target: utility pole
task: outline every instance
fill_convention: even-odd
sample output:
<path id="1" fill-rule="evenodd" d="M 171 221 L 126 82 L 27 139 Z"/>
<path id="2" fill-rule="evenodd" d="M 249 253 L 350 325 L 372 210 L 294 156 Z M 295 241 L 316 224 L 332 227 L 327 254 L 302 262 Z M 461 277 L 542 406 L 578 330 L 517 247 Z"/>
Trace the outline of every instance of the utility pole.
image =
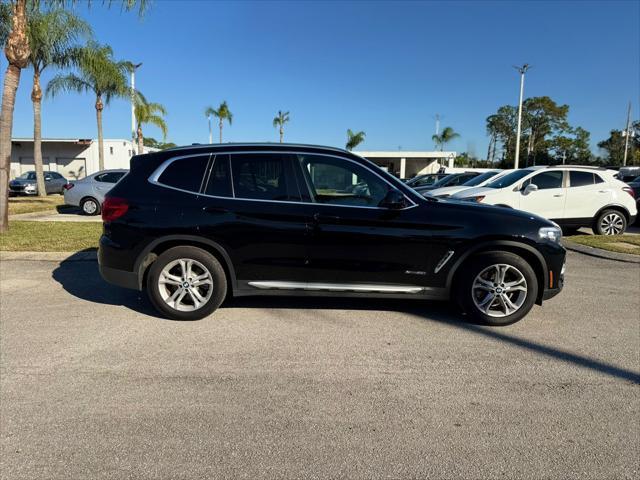
<path id="1" fill-rule="evenodd" d="M 629 144 L 629 140 L 632 135 L 631 128 L 631 101 L 628 105 L 628 110 L 626 126 L 625 132 L 625 145 L 623 161 L 623 166 L 626 166 L 627 162 Z"/>
<path id="2" fill-rule="evenodd" d="M 135 154 L 136 148 L 135 150 L 137 132 L 136 131 L 135 108 L 135 73 L 136 69 L 140 67 L 143 63 L 137 63 L 131 70 L 131 81 L 130 79 L 131 87 L 131 132 L 132 146 L 132 150 Z M 137 152 L 138 154 L 142 154 L 144 152 Z"/>
<path id="3" fill-rule="evenodd" d="M 440 121 L 440 115 L 438 114 L 436 114 L 435 117 L 436 124 L 435 129 L 435 135 L 439 135 Z"/>
<path id="4" fill-rule="evenodd" d="M 522 110 L 523 99 L 524 85 L 524 80 L 525 74 L 530 67 L 530 64 L 525 64 L 521 67 L 513 66 L 520 72 L 520 93 L 519 98 L 518 117 L 516 139 L 516 147 L 514 164 L 514 168 L 519 169 L 520 138 L 521 134 Z"/>

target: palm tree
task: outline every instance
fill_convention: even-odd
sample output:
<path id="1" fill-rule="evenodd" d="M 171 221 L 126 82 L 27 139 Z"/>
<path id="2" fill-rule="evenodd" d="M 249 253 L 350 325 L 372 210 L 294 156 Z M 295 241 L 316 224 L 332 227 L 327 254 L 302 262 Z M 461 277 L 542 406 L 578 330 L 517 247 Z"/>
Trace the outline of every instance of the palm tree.
<path id="1" fill-rule="evenodd" d="M 0 43 L 4 46 L 4 50 L 8 63 L 7 69 L 3 83 L 2 103 L 0 111 L 0 233 L 4 233 L 8 228 L 8 187 L 10 162 L 12 145 L 11 139 L 16 92 L 19 84 L 21 70 L 27 66 L 30 55 L 30 50 L 27 25 L 28 17 L 27 0 L 10 0 L 9 5 L 5 2 L 0 4 L 0 37 Z M 132 10 L 137 4 L 139 7 L 139 15 L 142 16 L 148 5 L 147 0 L 121 0 L 122 10 Z M 46 4 L 62 7 L 75 4 L 78 0 L 46 0 Z M 32 5 L 37 6 L 38 2 L 32 2 Z M 103 3 L 111 5 L 111 1 Z"/>
<path id="2" fill-rule="evenodd" d="M 132 63 L 127 61 L 114 61 L 111 47 L 94 42 L 90 42 L 87 46 L 81 49 L 78 54 L 78 73 L 59 74 L 52 78 L 47 86 L 46 95 L 53 97 L 62 91 L 79 93 L 88 92 L 95 94 L 95 107 L 98 132 L 99 152 L 99 169 L 104 170 L 104 155 L 102 121 L 102 112 L 105 106 L 115 97 L 130 98 L 131 91 L 127 84 L 127 79 L 126 75 L 133 67 Z"/>
<path id="3" fill-rule="evenodd" d="M 219 140 L 222 144 L 222 139 L 223 123 L 226 119 L 230 126 L 232 124 L 233 116 L 229 109 L 226 101 L 223 101 L 220 105 L 218 109 L 211 109 L 209 113 L 219 119 Z M 208 108 L 205 112 L 209 112 Z"/>
<path id="4" fill-rule="evenodd" d="M 91 33 L 91 29 L 87 23 L 71 13 L 63 10 L 53 10 L 43 13 L 36 11 L 31 14 L 28 21 L 29 31 L 30 54 L 29 63 L 33 70 L 33 84 L 31 96 L 34 115 L 34 163 L 36 174 L 38 196 L 46 196 L 46 191 L 43 170 L 41 142 L 41 111 L 42 91 L 40 81 L 41 74 L 49 66 L 63 68 L 77 62 L 79 49 L 74 46 L 75 40 L 81 36 L 88 37 Z"/>
<path id="5" fill-rule="evenodd" d="M 161 131 L 163 136 L 163 140 L 166 140 L 167 134 L 167 126 L 163 117 L 163 116 L 167 114 L 165 107 L 158 103 L 149 103 L 142 98 L 136 102 L 134 111 L 137 125 L 138 154 L 142 154 L 144 143 L 142 128 L 142 124 L 151 124 L 157 126 Z"/>
<path id="6" fill-rule="evenodd" d="M 452 127 L 445 127 L 440 134 L 434 134 L 431 139 L 436 143 L 436 147 L 439 147 L 440 151 L 443 151 L 446 144 L 455 138 L 460 137 L 460 135 L 454 131 Z"/>
<path id="7" fill-rule="evenodd" d="M 278 115 L 273 119 L 273 124 L 274 128 L 279 127 L 280 143 L 284 142 L 283 141 L 284 129 L 284 125 L 289 122 L 290 118 L 289 117 L 289 111 L 283 113 L 282 111 L 278 111 Z"/>
<path id="8" fill-rule="evenodd" d="M 347 136 L 346 149 L 351 151 L 364 141 L 366 134 L 364 131 L 362 131 L 355 133 L 349 128 L 347 131 Z"/>
<path id="9" fill-rule="evenodd" d="M 213 114 L 214 116 L 215 109 L 211 106 L 207 106 L 204 112 L 205 117 L 208 119 L 209 139 L 209 144 L 213 143 L 212 125 L 211 121 Z"/>

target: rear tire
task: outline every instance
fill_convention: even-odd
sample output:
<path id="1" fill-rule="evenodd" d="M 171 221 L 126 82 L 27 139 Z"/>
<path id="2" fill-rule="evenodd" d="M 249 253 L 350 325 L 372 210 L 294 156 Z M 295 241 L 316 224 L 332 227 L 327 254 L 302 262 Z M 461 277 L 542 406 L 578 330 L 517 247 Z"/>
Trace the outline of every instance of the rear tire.
<path id="1" fill-rule="evenodd" d="M 626 231 L 627 225 L 627 221 L 623 213 L 612 209 L 606 209 L 597 218 L 593 227 L 594 232 L 599 235 L 622 235 Z"/>
<path id="2" fill-rule="evenodd" d="M 518 255 L 508 252 L 495 251 L 478 254 L 462 267 L 462 275 L 457 282 L 457 299 L 462 309 L 475 320 L 488 325 L 497 326 L 502 326 L 514 323 L 526 316 L 533 306 L 538 294 L 538 282 L 535 272 L 528 262 Z"/>
<path id="3" fill-rule="evenodd" d="M 167 317 L 176 320 L 196 320 L 204 318 L 214 312 L 221 304 L 227 294 L 227 282 L 224 270 L 218 260 L 208 252 L 199 248 L 190 246 L 173 247 L 162 253 L 151 266 L 147 278 L 147 293 L 151 302 L 158 311 Z"/>
<path id="4" fill-rule="evenodd" d="M 80 207 L 84 215 L 98 215 L 100 212 L 100 203 L 94 198 L 89 197 L 82 200 L 80 204 Z"/>

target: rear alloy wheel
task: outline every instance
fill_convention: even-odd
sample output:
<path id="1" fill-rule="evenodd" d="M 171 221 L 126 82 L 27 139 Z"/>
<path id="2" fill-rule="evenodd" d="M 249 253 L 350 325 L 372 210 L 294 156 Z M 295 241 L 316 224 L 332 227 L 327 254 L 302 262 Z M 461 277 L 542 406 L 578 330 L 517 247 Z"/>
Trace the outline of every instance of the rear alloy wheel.
<path id="1" fill-rule="evenodd" d="M 100 213 L 100 206 L 97 200 L 90 198 L 85 198 L 81 203 L 81 209 L 84 215 L 96 215 Z"/>
<path id="2" fill-rule="evenodd" d="M 147 289 L 150 300 L 157 309 L 167 317 L 178 320 L 194 320 L 203 318 L 216 310 L 225 298 L 227 290 L 227 284 L 224 270 L 216 258 L 209 253 L 197 247 L 174 247 L 161 254 L 151 267 L 147 279 Z"/>
<path id="3" fill-rule="evenodd" d="M 620 212 L 616 210 L 606 210 L 598 216 L 594 229 L 595 233 L 599 235 L 621 235 L 626 231 L 627 223 L 625 216 Z"/>
<path id="4" fill-rule="evenodd" d="M 529 264 L 522 258 L 510 252 L 488 252 L 479 255 L 472 260 L 469 268 L 465 272 L 467 276 L 458 283 L 458 297 L 461 305 L 465 311 L 475 319 L 486 324 L 498 326 L 511 324 L 521 319 L 531 310 L 538 293 L 538 283 L 535 273 Z"/>

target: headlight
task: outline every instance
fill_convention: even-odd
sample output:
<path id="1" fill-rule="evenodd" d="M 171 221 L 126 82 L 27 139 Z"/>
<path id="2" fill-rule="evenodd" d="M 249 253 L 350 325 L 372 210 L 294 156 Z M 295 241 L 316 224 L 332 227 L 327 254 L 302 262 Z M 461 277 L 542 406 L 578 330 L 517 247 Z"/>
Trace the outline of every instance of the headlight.
<path id="1" fill-rule="evenodd" d="M 559 243 L 562 236 L 562 230 L 558 227 L 543 227 L 539 229 L 539 238 L 543 240 L 548 240 L 557 243 Z"/>

